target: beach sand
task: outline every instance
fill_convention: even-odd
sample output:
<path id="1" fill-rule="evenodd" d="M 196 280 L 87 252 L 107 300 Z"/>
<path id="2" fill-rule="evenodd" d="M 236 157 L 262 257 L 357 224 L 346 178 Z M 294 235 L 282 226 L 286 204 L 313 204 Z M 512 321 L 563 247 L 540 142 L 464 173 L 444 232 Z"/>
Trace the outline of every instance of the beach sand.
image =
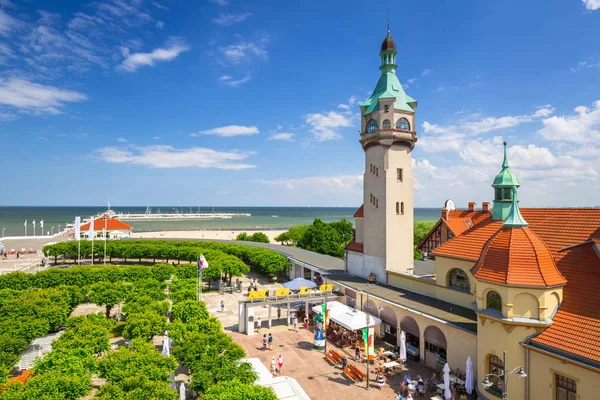
<path id="1" fill-rule="evenodd" d="M 234 240 L 239 233 L 245 232 L 250 235 L 256 232 L 263 232 L 268 236 L 271 243 L 276 244 L 281 244 L 275 241 L 274 238 L 287 230 L 218 230 L 202 230 L 200 231 L 173 231 L 151 232 L 136 232 L 132 233 L 132 238 L 171 239 L 203 239 Z"/>

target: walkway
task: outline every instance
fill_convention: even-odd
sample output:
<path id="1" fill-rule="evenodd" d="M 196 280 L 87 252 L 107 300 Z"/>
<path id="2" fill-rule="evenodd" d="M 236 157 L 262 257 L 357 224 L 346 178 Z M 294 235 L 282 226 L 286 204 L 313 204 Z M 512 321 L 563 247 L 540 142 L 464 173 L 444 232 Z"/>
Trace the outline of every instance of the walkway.
<path id="1" fill-rule="evenodd" d="M 368 393 L 365 388 L 365 383 L 354 383 L 344 376 L 341 369 L 332 365 L 325 359 L 322 351 L 315 350 L 313 345 L 314 339 L 314 332 L 301 329 L 296 333 L 286 325 L 286 310 L 282 309 L 281 320 L 275 320 L 271 329 L 264 328 L 260 331 L 260 335 L 248 336 L 237 332 L 238 315 L 237 310 L 238 303 L 244 296 L 238 293 L 230 294 L 221 294 L 213 292 L 203 295 L 203 299 L 206 303 L 209 311 L 221 321 L 226 332 L 239 344 L 245 349 L 249 358 L 257 357 L 269 368 L 272 357 L 278 357 L 280 353 L 284 359 L 284 368 L 283 375 L 295 378 L 305 391 L 312 399 L 345 400 L 366 396 L 370 399 L 392 399 L 399 388 L 400 374 L 390 378 L 383 389 L 372 388 Z M 408 373 L 415 377 L 420 374 L 426 379 L 431 376 L 432 371 L 423 365 L 410 363 Z M 273 333 L 274 339 L 274 346 L 273 351 L 263 351 L 261 342 L 263 334 Z M 267 308 L 256 308 L 256 317 L 261 317 L 265 327 L 267 319 Z M 274 289 L 282 286 L 264 281 L 259 284 L 264 289 Z M 352 357 L 349 351 L 342 350 L 329 343 L 327 348 L 333 348 L 346 354 L 351 361 Z M 371 385 L 375 385 L 375 372 L 372 366 L 370 373 Z M 220 312 L 220 301 L 225 300 L 225 313 Z M 248 287 L 248 277 L 242 280 L 244 287 Z M 365 364 L 357 364 L 358 369 L 365 370 Z"/>

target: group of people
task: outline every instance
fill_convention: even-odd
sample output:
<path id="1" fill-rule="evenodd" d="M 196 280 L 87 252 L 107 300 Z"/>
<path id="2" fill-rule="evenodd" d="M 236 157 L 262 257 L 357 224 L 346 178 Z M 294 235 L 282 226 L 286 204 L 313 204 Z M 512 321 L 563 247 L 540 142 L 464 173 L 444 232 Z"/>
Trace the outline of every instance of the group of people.
<path id="1" fill-rule="evenodd" d="M 262 341 L 262 347 L 263 351 L 269 350 L 272 351 L 273 339 L 273 337 L 271 333 L 269 333 L 267 338 L 267 334 L 263 334 Z"/>
<path id="2" fill-rule="evenodd" d="M 331 340 L 339 344 L 342 348 L 346 346 L 350 345 L 350 343 L 355 342 L 359 339 L 358 334 L 354 331 L 350 331 L 336 324 L 335 322 L 331 321 L 329 325 L 327 333 L 327 337 Z"/>
<path id="3" fill-rule="evenodd" d="M 271 373 L 274 374 L 279 373 L 279 374 L 283 373 L 283 356 L 280 354 L 277 359 L 277 362 L 275 358 L 276 357 L 272 357 L 271 366 Z"/>

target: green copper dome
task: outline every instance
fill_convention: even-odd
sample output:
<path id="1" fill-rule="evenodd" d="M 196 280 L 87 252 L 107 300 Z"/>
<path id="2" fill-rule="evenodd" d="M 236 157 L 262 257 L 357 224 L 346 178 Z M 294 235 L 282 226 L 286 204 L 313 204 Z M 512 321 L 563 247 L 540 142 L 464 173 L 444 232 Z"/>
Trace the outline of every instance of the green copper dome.
<path id="1" fill-rule="evenodd" d="M 379 110 L 379 100 L 384 99 L 395 98 L 394 109 L 412 112 L 414 112 L 417 106 L 417 101 L 406 94 L 399 80 L 395 73 L 396 67 L 395 63 L 396 49 L 395 44 L 390 34 L 388 26 L 388 33 L 382 44 L 380 55 L 382 62 L 380 69 L 382 73 L 372 94 L 372 95 L 359 106 L 364 107 L 362 114 L 365 115 L 373 112 Z"/>
<path id="2" fill-rule="evenodd" d="M 516 187 L 512 187 L 512 202 L 509 214 L 504 223 L 504 227 L 511 228 L 523 228 L 528 226 L 528 224 L 521 214 L 519 209 L 517 197 L 517 191 Z"/>
<path id="3" fill-rule="evenodd" d="M 493 182 L 492 187 L 496 188 L 499 187 L 519 187 L 520 185 L 516 176 L 510 171 L 509 166 L 507 159 L 507 155 L 506 150 L 507 143 L 504 141 L 504 159 L 501 172 L 496 175 Z"/>
<path id="4" fill-rule="evenodd" d="M 507 157 L 506 142 L 504 142 L 504 158 L 501 171 L 494 179 L 492 186 L 495 192 L 494 200 L 494 204 L 492 212 L 492 220 L 498 221 L 505 220 L 509 215 L 513 207 L 513 203 L 517 201 L 514 197 L 516 190 L 520 185 L 516 176 L 510 171 Z"/>

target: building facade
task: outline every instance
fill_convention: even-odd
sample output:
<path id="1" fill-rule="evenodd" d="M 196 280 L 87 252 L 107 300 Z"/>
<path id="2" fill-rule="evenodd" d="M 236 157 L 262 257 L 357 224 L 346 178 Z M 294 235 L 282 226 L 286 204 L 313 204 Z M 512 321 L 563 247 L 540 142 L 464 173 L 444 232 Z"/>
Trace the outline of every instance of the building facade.
<path id="1" fill-rule="evenodd" d="M 596 305 L 600 299 L 600 208 L 522 208 L 518 201 L 519 180 L 510 169 L 505 147 L 501 170 L 491 183 L 490 196 L 494 198 L 492 209 L 486 201 L 478 211 L 474 202 L 465 210 L 456 210 L 447 203 L 440 220 L 419 247 L 434 258 L 434 274 L 419 274 L 417 261 L 413 261 L 413 179 L 410 167 L 412 150 L 417 140 L 415 129 L 416 102 L 405 93 L 395 73 L 396 46 L 388 31 L 380 52 L 382 74 L 372 95 L 361 106 L 361 144 L 365 152 L 364 203 L 355 214 L 355 237 L 346 248 L 345 273 L 363 278 L 376 277 L 377 284 L 332 274 L 329 279 L 345 290 L 347 301 L 383 320 L 378 335 L 391 344 L 398 344 L 400 331 L 405 331 L 421 362 L 439 370 L 445 362 L 464 371 L 466 359 L 471 356 L 475 370 L 477 391 L 482 399 L 500 399 L 503 388 L 501 380 L 495 377 L 522 367 L 527 376 L 513 374 L 507 387 L 509 399 L 544 400 L 600 399 L 595 391 L 600 381 L 600 310 Z M 487 377 L 491 386 L 485 387 L 479 384 Z"/>

